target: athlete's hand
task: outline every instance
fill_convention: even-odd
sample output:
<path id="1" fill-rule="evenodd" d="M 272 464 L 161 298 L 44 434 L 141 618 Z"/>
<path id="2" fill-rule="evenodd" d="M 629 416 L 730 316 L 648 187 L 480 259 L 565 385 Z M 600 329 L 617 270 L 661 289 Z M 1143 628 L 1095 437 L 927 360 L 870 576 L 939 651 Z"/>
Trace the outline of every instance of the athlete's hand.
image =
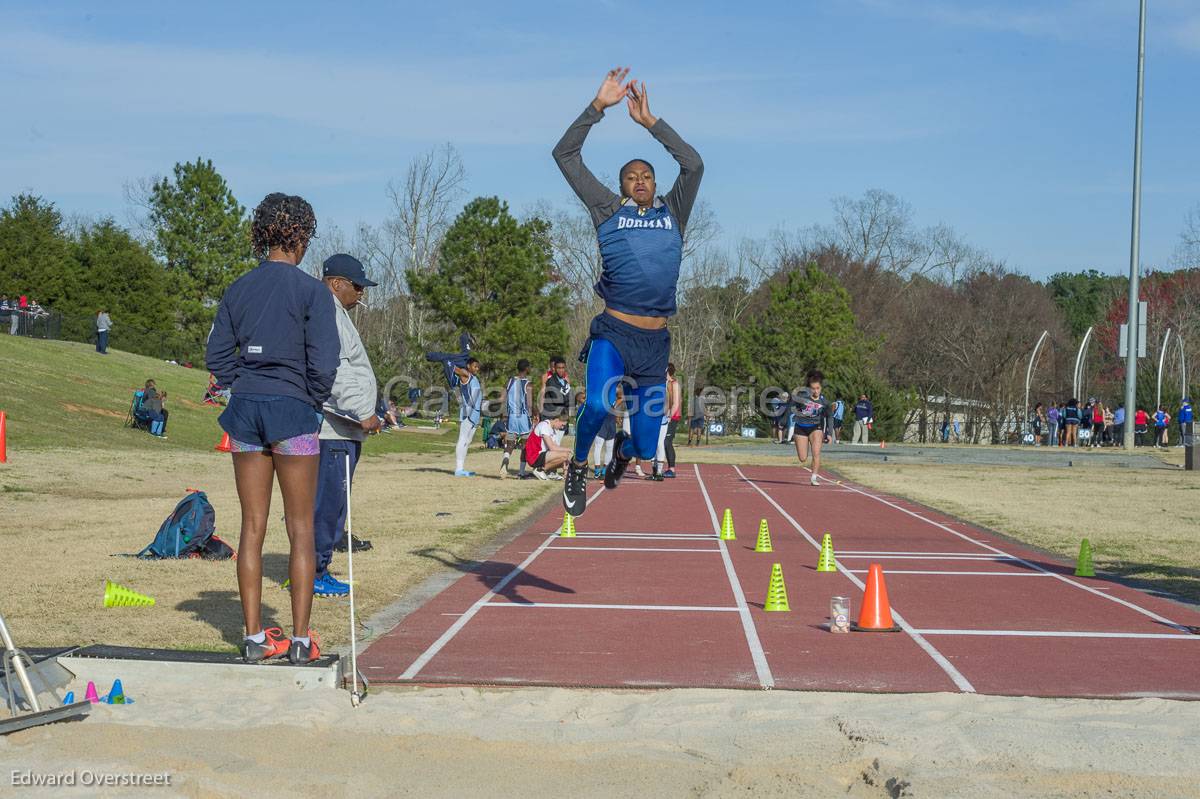
<path id="1" fill-rule="evenodd" d="M 608 72 L 592 103 L 593 107 L 598 111 L 602 111 L 618 103 L 626 96 L 629 86 L 623 82 L 630 71 L 628 67 L 617 67 Z"/>
<path id="2" fill-rule="evenodd" d="M 639 86 L 637 81 L 630 81 L 627 91 L 627 105 L 631 118 L 639 124 L 649 129 L 657 122 L 657 118 L 652 115 L 649 108 L 648 93 L 644 81 Z"/>

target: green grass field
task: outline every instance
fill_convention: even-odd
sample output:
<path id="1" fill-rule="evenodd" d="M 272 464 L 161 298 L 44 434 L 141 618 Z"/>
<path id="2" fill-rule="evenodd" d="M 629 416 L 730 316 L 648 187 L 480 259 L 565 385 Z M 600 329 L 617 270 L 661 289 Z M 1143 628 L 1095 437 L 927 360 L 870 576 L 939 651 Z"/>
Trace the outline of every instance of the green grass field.
<path id="1" fill-rule="evenodd" d="M 108 356 L 97 354 L 92 345 L 0 335 L 0 409 L 8 414 L 8 450 L 38 450 L 58 448 L 135 449 L 212 449 L 223 434 L 216 419 L 222 409 L 202 403 L 209 374 L 202 369 L 189 369 L 147 357 L 111 350 Z M 155 439 L 145 432 L 124 427 L 133 392 L 151 378 L 167 396 L 166 406 L 170 413 L 166 441 Z M 371 437 L 365 445 L 365 454 L 448 452 L 453 449 L 453 433 L 456 429 L 451 423 L 439 433 L 395 432 Z"/>

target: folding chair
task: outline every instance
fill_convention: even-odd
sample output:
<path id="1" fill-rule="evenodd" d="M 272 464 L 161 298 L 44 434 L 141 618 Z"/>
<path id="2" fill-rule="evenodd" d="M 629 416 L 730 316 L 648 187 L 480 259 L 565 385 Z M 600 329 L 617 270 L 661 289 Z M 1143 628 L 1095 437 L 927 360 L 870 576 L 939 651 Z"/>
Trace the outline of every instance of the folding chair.
<path id="1" fill-rule="evenodd" d="M 150 425 L 149 414 L 143 409 L 144 390 L 139 389 L 134 392 L 124 425 L 125 426 L 133 429 L 149 431 Z"/>

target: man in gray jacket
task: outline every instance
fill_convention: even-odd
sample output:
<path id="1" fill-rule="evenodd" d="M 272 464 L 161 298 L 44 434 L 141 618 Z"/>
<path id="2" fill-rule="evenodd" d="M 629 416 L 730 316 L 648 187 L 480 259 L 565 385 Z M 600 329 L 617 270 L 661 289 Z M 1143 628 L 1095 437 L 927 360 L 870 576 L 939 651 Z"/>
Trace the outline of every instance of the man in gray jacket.
<path id="1" fill-rule="evenodd" d="M 340 348 L 340 359 L 330 397 L 323 405 L 324 418 L 320 432 L 320 459 L 314 517 L 314 536 L 316 555 L 315 596 L 339 596 L 349 593 L 349 585 L 333 577 L 328 571 L 334 549 L 344 537 L 348 506 L 346 475 L 347 461 L 352 479 L 365 436 L 380 429 L 380 421 L 376 414 L 377 384 L 365 347 L 347 312 L 359 303 L 366 288 L 378 285 L 368 279 L 361 263 L 350 255 L 336 254 L 323 263 L 323 280 L 336 299 L 335 309 Z"/>

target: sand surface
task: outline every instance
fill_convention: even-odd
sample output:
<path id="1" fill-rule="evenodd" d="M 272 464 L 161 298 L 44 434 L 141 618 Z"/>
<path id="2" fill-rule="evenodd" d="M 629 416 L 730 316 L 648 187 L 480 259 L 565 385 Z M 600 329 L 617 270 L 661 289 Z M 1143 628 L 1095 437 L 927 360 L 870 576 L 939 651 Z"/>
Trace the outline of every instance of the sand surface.
<path id="1" fill-rule="evenodd" d="M 354 710 L 345 691 L 276 689 L 252 694 L 231 685 L 175 685 L 169 679 L 155 685 L 126 687 L 133 706 L 102 706 L 86 721 L 48 726 L 0 738 L 0 795 L 45 796 L 96 795 L 95 788 L 10 788 L 12 772 L 132 774 L 169 773 L 170 788 L 109 789 L 104 795 L 209 796 L 619 797 L 832 796 L 869 797 L 1200 797 L 1200 759 L 1195 757 L 1200 704 L 1151 699 L 1127 701 L 1045 700 L 942 694 L 906 696 L 698 690 L 630 691 L 441 688 L 374 691 Z"/>

